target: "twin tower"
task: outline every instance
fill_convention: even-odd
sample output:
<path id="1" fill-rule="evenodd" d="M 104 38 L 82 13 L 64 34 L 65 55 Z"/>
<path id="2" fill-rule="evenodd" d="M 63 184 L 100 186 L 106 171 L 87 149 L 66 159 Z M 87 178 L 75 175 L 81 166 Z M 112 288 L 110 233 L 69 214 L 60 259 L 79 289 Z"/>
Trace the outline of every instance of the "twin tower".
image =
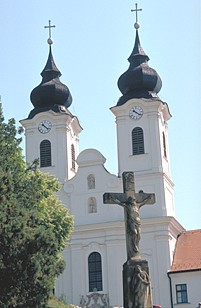
<path id="1" fill-rule="evenodd" d="M 122 94 L 116 105 L 110 108 L 115 117 L 117 133 L 118 165 L 118 175 L 111 174 L 104 168 L 105 158 L 97 149 L 87 149 L 79 153 L 79 135 L 82 130 L 78 118 L 71 113 L 69 109 L 72 103 L 72 98 L 69 88 L 60 81 L 61 74 L 54 61 L 52 53 L 51 40 L 49 39 L 49 54 L 47 62 L 41 74 L 43 80 L 31 93 L 31 101 L 34 107 L 30 112 L 27 118 L 20 122 L 25 127 L 26 145 L 26 160 L 31 163 L 35 158 L 40 158 L 40 168 L 42 172 L 51 174 L 58 178 L 62 185 L 59 196 L 65 206 L 69 208 L 70 214 L 74 215 L 75 228 L 72 237 L 70 246 L 65 249 L 63 255 L 67 265 L 65 271 L 59 278 L 55 287 L 56 294 L 66 298 L 69 304 L 91 307 L 95 301 L 103 307 L 109 306 L 114 307 L 123 305 L 122 283 L 122 265 L 126 258 L 126 249 L 123 211 L 120 207 L 103 204 L 102 195 L 107 191 L 118 192 L 122 190 L 121 176 L 124 171 L 132 171 L 135 175 L 135 184 L 136 190 L 142 189 L 149 192 L 154 192 L 156 196 L 156 204 L 150 207 L 145 205 L 141 211 L 142 227 L 141 248 L 142 256 L 149 261 L 153 297 L 153 301 L 165 307 L 170 307 L 170 299 L 166 296 L 166 291 L 169 287 L 167 272 L 171 265 L 176 237 L 183 229 L 175 218 L 174 204 L 173 185 L 170 174 L 167 122 L 171 117 L 168 105 L 157 96 L 162 86 L 162 82 L 157 72 L 148 65 L 149 58 L 144 51 L 140 43 L 137 25 L 134 47 L 128 59 L 130 67 L 118 78 L 118 87 Z"/>

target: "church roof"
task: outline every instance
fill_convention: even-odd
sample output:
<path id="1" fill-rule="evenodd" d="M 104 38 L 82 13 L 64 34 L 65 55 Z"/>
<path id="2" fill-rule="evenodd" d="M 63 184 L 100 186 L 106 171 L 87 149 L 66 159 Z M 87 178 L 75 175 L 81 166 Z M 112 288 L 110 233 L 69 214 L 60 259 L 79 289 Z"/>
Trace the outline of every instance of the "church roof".
<path id="1" fill-rule="evenodd" d="M 36 88 L 35 87 L 31 93 L 31 101 L 35 108 L 50 107 L 51 107 L 55 104 L 62 105 L 66 107 L 69 107 L 72 101 L 72 99 L 68 87 L 62 83 L 61 82 L 59 78 L 61 74 L 56 65 L 54 61 L 52 53 L 51 46 L 50 46 L 48 59 L 44 69 L 43 70 L 41 74 L 42 78 L 42 82 Z"/>
<path id="2" fill-rule="evenodd" d="M 135 42 L 133 50 L 128 60 L 130 64 L 128 70 L 119 77 L 118 81 L 118 85 L 119 89 L 123 95 L 118 101 L 117 106 L 122 105 L 128 100 L 132 98 L 153 98 L 151 97 L 157 98 L 157 94 L 160 90 L 162 86 L 162 82 L 160 77 L 154 69 L 150 68 L 148 64 L 149 58 L 144 51 L 140 43 L 139 35 L 138 31 L 139 27 L 139 23 L 135 23 L 136 33 Z"/>
<path id="3" fill-rule="evenodd" d="M 201 270 L 201 229 L 197 229 L 199 230 L 186 231 L 182 232 L 179 236 L 177 240 L 174 256 L 172 266 L 170 272 L 177 272 L 186 271 Z"/>
<path id="4" fill-rule="evenodd" d="M 34 107 L 29 116 L 29 118 L 40 112 L 46 111 L 48 110 L 52 110 L 56 112 L 61 112 L 59 111 L 65 112 L 67 108 L 71 105 L 72 101 L 72 97 L 70 92 L 67 86 L 61 82 L 59 78 L 61 74 L 55 63 L 53 58 L 51 45 L 53 42 L 50 37 L 48 40 L 49 48 L 49 53 L 48 57 L 47 62 L 41 74 L 42 80 L 40 84 L 31 91 L 30 98 L 32 103 Z"/>

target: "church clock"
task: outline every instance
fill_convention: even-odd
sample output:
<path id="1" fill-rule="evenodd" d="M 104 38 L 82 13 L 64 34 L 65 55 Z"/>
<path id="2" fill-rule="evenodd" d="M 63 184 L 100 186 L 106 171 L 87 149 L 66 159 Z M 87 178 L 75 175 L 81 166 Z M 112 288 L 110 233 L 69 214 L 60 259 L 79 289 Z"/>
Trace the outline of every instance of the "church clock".
<path id="1" fill-rule="evenodd" d="M 143 109 L 139 106 L 135 106 L 131 108 L 129 112 L 129 115 L 131 118 L 137 120 L 135 119 L 140 119 L 142 117 L 143 113 Z"/>
<path id="2" fill-rule="evenodd" d="M 52 125 L 50 121 L 48 120 L 45 120 L 41 121 L 41 122 L 38 127 L 39 132 L 43 134 L 48 133 L 51 129 Z"/>

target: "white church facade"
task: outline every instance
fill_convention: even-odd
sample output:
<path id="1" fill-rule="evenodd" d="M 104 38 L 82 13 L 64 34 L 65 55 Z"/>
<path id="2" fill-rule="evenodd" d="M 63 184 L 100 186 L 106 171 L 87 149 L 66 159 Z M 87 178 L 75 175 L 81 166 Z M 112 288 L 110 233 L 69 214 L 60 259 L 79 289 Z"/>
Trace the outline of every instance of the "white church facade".
<path id="1" fill-rule="evenodd" d="M 140 213 L 142 226 L 140 248 L 142 258 L 148 260 L 152 287 L 153 302 L 165 308 L 172 307 L 170 283 L 167 273 L 171 268 L 177 237 L 185 230 L 176 219 L 174 207 L 174 187 L 170 173 L 169 151 L 168 146 L 168 128 L 167 123 L 171 116 L 168 105 L 159 98 L 158 94 L 163 83 L 156 71 L 148 66 L 148 58 L 140 44 L 138 29 L 136 29 L 136 37 L 134 47 L 129 59 L 129 69 L 121 75 L 118 81 L 118 86 L 122 94 L 116 105 L 111 107 L 117 131 L 118 165 L 117 176 L 108 172 L 104 165 L 106 159 L 97 149 L 87 149 L 79 153 L 79 140 L 82 129 L 78 118 L 69 111 L 72 100 L 70 92 L 67 86 L 61 83 L 59 78 L 61 74 L 56 66 L 52 55 L 51 40 L 49 40 L 50 47 L 48 60 L 42 74 L 42 83 L 31 92 L 31 100 L 34 107 L 27 119 L 20 121 L 25 128 L 26 144 L 26 160 L 31 163 L 35 158 L 40 158 L 40 169 L 57 177 L 62 185 L 59 196 L 64 205 L 69 208 L 69 214 L 74 215 L 74 230 L 71 240 L 71 244 L 64 251 L 63 255 L 67 265 L 65 270 L 59 278 L 55 287 L 56 295 L 64 297 L 71 304 L 90 307 L 95 303 L 103 307 L 112 307 L 123 306 L 122 269 L 126 256 L 124 213 L 119 205 L 103 204 L 103 196 L 104 192 L 122 192 L 122 174 L 125 170 L 134 172 L 136 191 L 142 190 L 146 192 L 155 193 L 157 202 L 153 205 L 144 205 Z"/>

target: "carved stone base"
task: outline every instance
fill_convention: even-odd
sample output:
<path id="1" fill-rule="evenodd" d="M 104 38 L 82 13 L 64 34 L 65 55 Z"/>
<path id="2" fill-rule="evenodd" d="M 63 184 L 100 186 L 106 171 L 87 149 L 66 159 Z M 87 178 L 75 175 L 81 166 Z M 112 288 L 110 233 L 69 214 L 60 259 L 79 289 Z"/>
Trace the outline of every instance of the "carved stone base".
<path id="1" fill-rule="evenodd" d="M 151 286 L 149 276 L 148 262 L 146 260 L 136 259 L 129 259 L 123 266 L 123 286 L 124 304 L 124 308 L 152 308 L 152 303 Z"/>
<path id="2" fill-rule="evenodd" d="M 104 294 L 100 293 L 95 289 L 94 288 L 94 292 L 89 295 L 83 296 L 81 296 L 80 305 L 83 308 L 109 308 L 109 298 L 107 294 Z"/>

